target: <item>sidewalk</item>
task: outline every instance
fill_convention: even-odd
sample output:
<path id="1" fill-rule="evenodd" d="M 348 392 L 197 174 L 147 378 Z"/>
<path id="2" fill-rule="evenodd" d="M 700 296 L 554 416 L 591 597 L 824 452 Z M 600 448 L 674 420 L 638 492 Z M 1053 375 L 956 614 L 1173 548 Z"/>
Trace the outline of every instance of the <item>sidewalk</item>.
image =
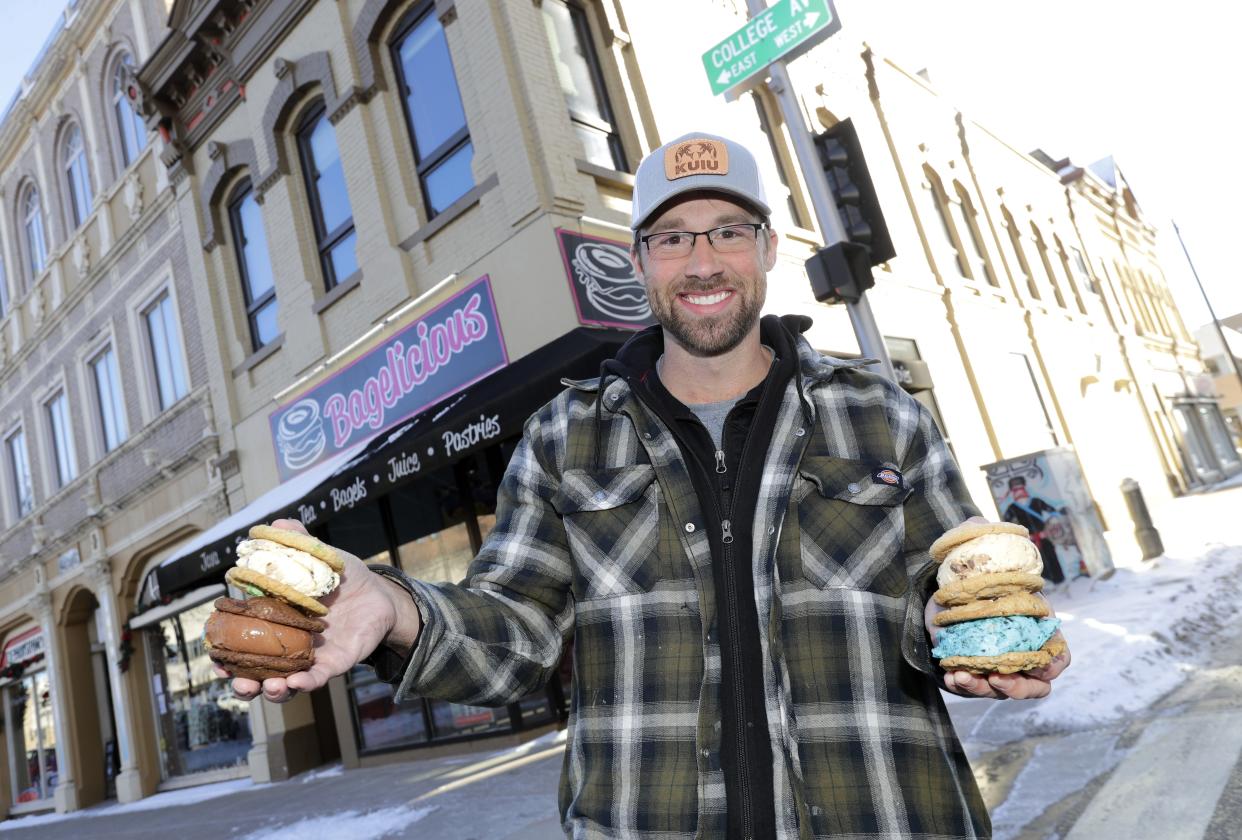
<path id="1" fill-rule="evenodd" d="M 497 752 L 400 763 L 345 772 L 339 764 L 278 783 L 259 785 L 244 779 L 165 793 L 125 805 L 108 803 L 68 815 L 50 814 L 0 822 L 0 840 L 35 838 L 42 840 L 79 840 L 84 837 L 144 840 L 219 840 L 223 838 L 263 838 L 267 840 L 375 840 L 379 838 L 434 838 L 438 840 L 545 840 L 561 836 L 556 799 L 565 733 L 554 732 L 515 748 Z"/>

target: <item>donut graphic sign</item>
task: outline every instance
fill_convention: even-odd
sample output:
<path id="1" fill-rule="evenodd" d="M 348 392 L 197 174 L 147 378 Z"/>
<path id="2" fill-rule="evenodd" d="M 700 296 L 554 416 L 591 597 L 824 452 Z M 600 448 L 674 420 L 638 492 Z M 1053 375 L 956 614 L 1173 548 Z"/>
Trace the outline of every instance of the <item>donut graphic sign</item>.
<path id="1" fill-rule="evenodd" d="M 427 408 L 507 365 L 508 359 L 496 312 L 489 279 L 486 275 L 363 354 L 329 378 L 292 398 L 268 416 L 281 481 L 287 480 L 324 459 Z"/>
<path id="2" fill-rule="evenodd" d="M 630 260 L 628 243 L 593 236 L 558 228 L 556 232 L 567 276 L 580 324 L 638 329 L 655 323 L 643 285 L 636 276 Z"/>
<path id="3" fill-rule="evenodd" d="M 276 441 L 279 458 L 291 470 L 298 471 L 316 462 L 327 446 L 327 435 L 321 419 L 318 402 L 313 399 L 302 399 L 284 412 L 278 424 Z"/>

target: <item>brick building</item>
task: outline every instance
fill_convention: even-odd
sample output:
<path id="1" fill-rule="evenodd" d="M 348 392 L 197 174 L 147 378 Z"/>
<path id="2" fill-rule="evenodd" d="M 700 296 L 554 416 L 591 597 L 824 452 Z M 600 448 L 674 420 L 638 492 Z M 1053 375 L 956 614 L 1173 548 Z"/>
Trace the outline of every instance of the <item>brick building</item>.
<path id="1" fill-rule="evenodd" d="M 210 521 L 228 512 L 214 460 L 219 452 L 209 394 L 205 351 L 180 216 L 153 138 L 123 93 L 128 78 L 163 35 L 161 2 L 71 3 L 0 118 L 0 306 L 0 414 L 3 418 L 3 468 L 0 472 L 0 634 L 4 639 L 0 675 L 5 757 L 0 761 L 0 799 L 10 814 L 51 807 L 69 811 L 113 795 L 133 800 L 156 783 L 142 756 L 156 753 L 155 738 L 133 698 L 150 693 L 122 638 L 122 627 L 149 565 L 158 564 L 161 548 L 190 529 L 187 516 Z"/>

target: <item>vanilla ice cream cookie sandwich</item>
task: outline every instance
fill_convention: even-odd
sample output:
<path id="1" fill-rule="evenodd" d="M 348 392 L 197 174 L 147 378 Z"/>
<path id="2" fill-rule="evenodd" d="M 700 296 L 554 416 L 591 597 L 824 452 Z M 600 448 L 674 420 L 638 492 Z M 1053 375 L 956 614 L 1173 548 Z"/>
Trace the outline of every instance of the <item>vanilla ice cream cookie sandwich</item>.
<path id="1" fill-rule="evenodd" d="M 252 596 L 270 595 L 285 601 L 315 616 L 327 615 L 327 609 L 318 599 L 331 593 L 339 584 L 344 565 L 342 558 L 335 549 L 308 535 L 258 524 L 249 530 L 251 538 L 238 544 L 236 566 L 226 573 L 226 580 Z"/>

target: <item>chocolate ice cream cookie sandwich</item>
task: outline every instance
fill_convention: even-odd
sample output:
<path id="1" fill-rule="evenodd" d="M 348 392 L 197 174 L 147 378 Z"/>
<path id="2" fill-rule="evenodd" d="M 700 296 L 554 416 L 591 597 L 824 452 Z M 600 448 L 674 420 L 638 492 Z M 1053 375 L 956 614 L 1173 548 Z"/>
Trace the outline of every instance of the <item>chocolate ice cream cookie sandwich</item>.
<path id="1" fill-rule="evenodd" d="M 269 677 L 284 676 L 309 668 L 314 662 L 313 633 L 322 632 L 324 624 L 282 601 L 267 597 L 252 598 L 244 601 L 221 596 L 214 603 L 215 610 L 207 620 L 204 632 L 205 645 L 211 659 L 228 670 L 236 677 L 244 677 L 261 681 Z"/>

